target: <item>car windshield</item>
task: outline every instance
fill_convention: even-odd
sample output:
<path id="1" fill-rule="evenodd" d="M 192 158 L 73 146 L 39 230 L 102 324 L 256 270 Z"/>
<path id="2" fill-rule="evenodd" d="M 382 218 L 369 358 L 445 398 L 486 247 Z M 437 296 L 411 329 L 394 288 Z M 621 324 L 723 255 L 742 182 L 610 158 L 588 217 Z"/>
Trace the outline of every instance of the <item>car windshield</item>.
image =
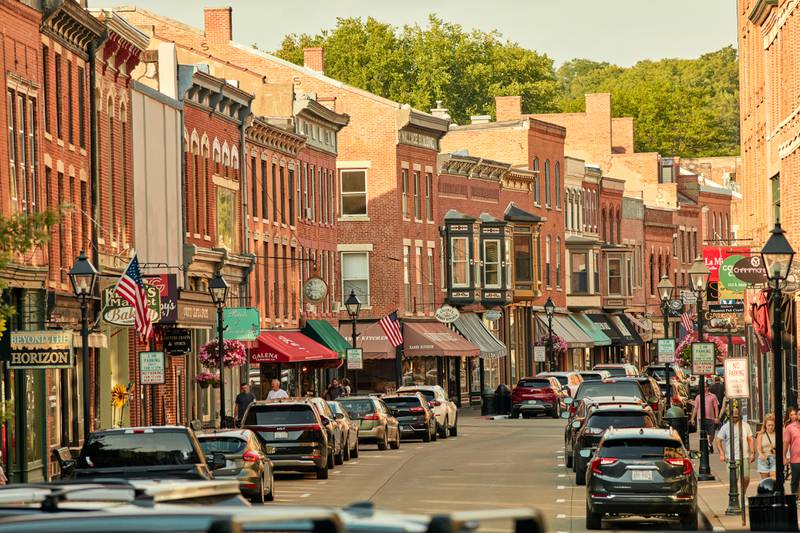
<path id="1" fill-rule="evenodd" d="M 421 402 L 419 398 L 412 396 L 407 396 L 405 397 L 393 397 L 383 398 L 384 403 L 390 406 L 399 407 L 421 407 Z"/>
<path id="2" fill-rule="evenodd" d="M 649 459 L 672 458 L 680 458 L 685 457 L 685 452 L 680 442 L 673 439 L 661 438 L 641 438 L 605 440 L 599 452 L 600 457 L 623 459 Z"/>
<path id="3" fill-rule="evenodd" d="M 281 425 L 304 424 L 311 424 L 318 423 L 310 405 L 301 404 L 299 405 L 266 405 L 252 406 L 247 412 L 247 416 L 243 425 Z"/>
<path id="4" fill-rule="evenodd" d="M 638 383 L 631 381 L 607 381 L 609 382 L 600 381 L 596 382 L 590 381 L 581 384 L 576 394 L 575 399 L 580 400 L 587 397 L 614 396 L 622 396 L 633 397 L 643 399 L 642 391 Z"/>
<path id="5" fill-rule="evenodd" d="M 559 383 L 563 386 L 568 384 L 568 377 L 564 375 L 556 375 L 552 377 L 554 377 L 557 379 Z"/>
<path id="6" fill-rule="evenodd" d="M 79 467 L 86 468 L 138 467 L 169 465 L 188 465 L 197 464 L 201 462 L 188 434 L 184 432 L 172 431 L 160 431 L 136 433 L 121 432 L 104 433 L 92 435 L 82 449 L 79 460 Z"/>
<path id="7" fill-rule="evenodd" d="M 199 438 L 200 446 L 206 456 L 216 452 L 227 454 L 243 453 L 247 442 L 243 439 L 235 437 L 217 437 L 203 436 Z"/>
<path id="8" fill-rule="evenodd" d="M 340 401 L 340 402 L 348 412 L 352 418 L 363 418 L 364 416 L 375 412 L 376 408 L 372 400 L 368 399 L 345 399 Z"/>
<path id="9" fill-rule="evenodd" d="M 338 414 L 343 413 L 343 409 L 338 402 L 328 402 L 328 405 L 330 409 L 333 413 Z"/>
<path id="10" fill-rule="evenodd" d="M 545 378 L 539 379 L 524 379 L 519 381 L 517 386 L 525 388 L 537 388 L 535 389 L 547 388 L 551 386 L 551 384 L 549 380 Z"/>
<path id="11" fill-rule="evenodd" d="M 610 413 L 596 412 L 587 420 L 587 427 L 606 430 L 610 427 L 623 428 L 654 427 L 651 418 L 643 413 L 630 412 L 628 413 Z"/>
<path id="12" fill-rule="evenodd" d="M 646 372 L 648 376 L 650 376 L 660 381 L 666 381 L 666 372 L 664 368 L 648 368 Z M 670 378 L 673 379 L 680 376 L 677 373 L 671 370 L 670 373 Z"/>

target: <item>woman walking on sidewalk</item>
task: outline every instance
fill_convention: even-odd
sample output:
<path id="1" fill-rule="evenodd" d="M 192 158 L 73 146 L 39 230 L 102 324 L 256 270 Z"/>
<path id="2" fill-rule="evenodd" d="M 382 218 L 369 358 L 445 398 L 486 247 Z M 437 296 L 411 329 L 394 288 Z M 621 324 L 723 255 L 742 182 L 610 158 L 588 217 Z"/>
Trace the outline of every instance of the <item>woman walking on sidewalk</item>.
<path id="1" fill-rule="evenodd" d="M 756 443 L 758 455 L 757 465 L 757 469 L 762 479 L 770 477 L 775 478 L 776 474 L 775 443 L 775 420 L 773 414 L 767 414 L 764 419 L 764 423 L 761 430 L 757 433 Z"/>

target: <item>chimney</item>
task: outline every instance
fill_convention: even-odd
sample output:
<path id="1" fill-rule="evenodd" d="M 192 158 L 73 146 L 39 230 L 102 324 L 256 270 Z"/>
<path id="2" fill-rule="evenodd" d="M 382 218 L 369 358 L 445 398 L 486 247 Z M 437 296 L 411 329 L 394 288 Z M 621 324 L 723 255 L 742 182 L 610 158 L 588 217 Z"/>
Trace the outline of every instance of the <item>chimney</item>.
<path id="1" fill-rule="evenodd" d="M 219 8 L 205 8 L 204 12 L 205 20 L 205 34 L 206 38 L 210 44 L 228 44 L 232 39 L 232 8 L 228 6 Z"/>
<path id="2" fill-rule="evenodd" d="M 521 105 L 521 96 L 496 96 L 496 119 L 499 123 L 501 121 L 518 120 L 522 118 Z"/>
<path id="3" fill-rule="evenodd" d="M 487 124 L 491 122 L 491 116 L 489 115 L 474 115 L 470 117 L 471 123 L 472 124 Z"/>
<path id="4" fill-rule="evenodd" d="M 443 107 L 442 104 L 443 104 L 442 100 L 436 100 L 436 107 L 431 108 L 430 112 L 432 115 L 442 119 L 451 120 L 451 117 L 448 109 Z"/>
<path id="5" fill-rule="evenodd" d="M 307 48 L 304 48 L 304 67 L 308 68 L 321 73 L 324 73 L 324 49 L 321 47 L 311 47 Z"/>

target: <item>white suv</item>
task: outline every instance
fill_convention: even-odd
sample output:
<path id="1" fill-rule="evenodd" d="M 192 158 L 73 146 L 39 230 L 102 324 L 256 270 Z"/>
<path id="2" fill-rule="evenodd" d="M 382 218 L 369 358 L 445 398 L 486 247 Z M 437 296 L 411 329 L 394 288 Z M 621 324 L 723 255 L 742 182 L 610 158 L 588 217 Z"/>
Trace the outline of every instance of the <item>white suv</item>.
<path id="1" fill-rule="evenodd" d="M 410 385 L 401 387 L 397 391 L 398 393 L 407 392 L 418 392 L 422 394 L 428 402 L 435 416 L 437 429 L 440 438 L 446 439 L 449 436 L 457 436 L 457 419 L 458 413 L 456 404 L 449 400 L 443 388 L 437 385 L 433 386 L 423 385 Z"/>

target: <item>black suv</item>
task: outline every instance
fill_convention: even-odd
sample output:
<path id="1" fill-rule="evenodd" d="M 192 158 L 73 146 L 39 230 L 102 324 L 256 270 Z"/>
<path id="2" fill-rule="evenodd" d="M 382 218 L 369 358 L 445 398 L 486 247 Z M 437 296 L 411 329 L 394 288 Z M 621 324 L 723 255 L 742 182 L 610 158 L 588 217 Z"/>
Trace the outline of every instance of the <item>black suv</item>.
<path id="1" fill-rule="evenodd" d="M 401 438 L 421 438 L 424 443 L 437 440 L 436 420 L 424 396 L 420 393 L 407 393 L 396 395 L 386 395 L 381 398 L 389 408 L 394 410 L 394 414 L 400 425 Z"/>
<path id="2" fill-rule="evenodd" d="M 101 430 L 92 432 L 82 447 L 74 475 L 78 478 L 98 478 L 102 477 L 163 479 L 167 478 L 214 479 L 211 471 L 226 466 L 224 454 L 215 453 L 207 459 L 204 455 L 197 439 L 190 428 L 177 426 L 155 427 L 137 427 Z"/>
<path id="3" fill-rule="evenodd" d="M 268 456 L 272 462 L 274 471 L 288 471 L 315 472 L 317 479 L 328 479 L 328 471 L 334 465 L 334 444 L 329 438 L 327 426 L 332 423 L 328 418 L 322 418 L 309 400 L 293 398 L 275 400 L 257 401 L 250 405 L 244 415 L 242 427 L 258 433 L 268 446 L 274 447 L 274 452 Z"/>

